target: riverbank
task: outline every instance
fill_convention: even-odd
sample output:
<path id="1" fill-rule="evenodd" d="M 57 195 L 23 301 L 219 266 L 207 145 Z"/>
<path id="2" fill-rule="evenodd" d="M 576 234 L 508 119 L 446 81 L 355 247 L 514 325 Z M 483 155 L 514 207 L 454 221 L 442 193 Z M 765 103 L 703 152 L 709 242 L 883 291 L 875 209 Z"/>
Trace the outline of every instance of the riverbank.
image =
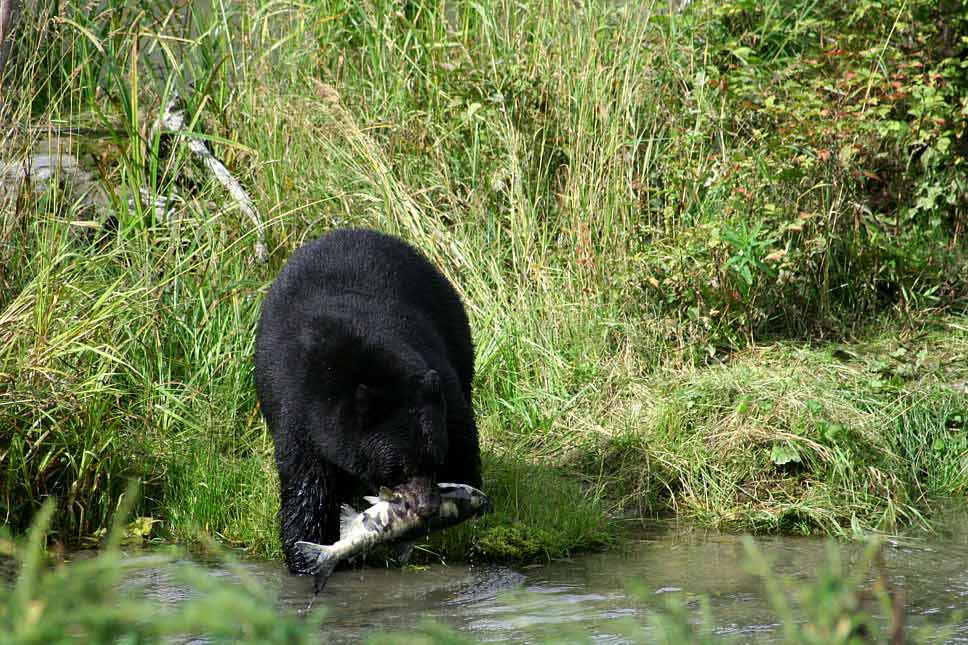
<path id="1" fill-rule="evenodd" d="M 701 524 L 747 530 L 845 535 L 930 521 L 931 498 L 968 492 L 966 410 L 965 126 L 957 39 L 964 16 L 927 2 L 870 3 L 692 3 L 681 13 L 630 5 L 412 3 L 273 5 L 255 1 L 174 9 L 107 0 L 90 12 L 29 16 L 7 71 L 4 160 L 16 160 L 55 139 L 102 184 L 107 205 L 58 180 L 5 196 L 0 243 L 0 460 L 4 518 L 23 532 L 46 498 L 58 501 L 50 540 L 69 545 L 98 543 L 131 478 L 142 482 L 137 515 L 154 520 L 148 539 L 189 543 L 204 534 L 265 558 L 279 558 L 272 446 L 257 409 L 251 372 L 255 320 L 264 290 L 295 247 L 335 226 L 373 226 L 405 237 L 423 250 L 460 287 L 478 350 L 475 398 L 494 516 L 435 538 L 424 558 L 544 561 L 620 540 L 624 519 L 674 513 Z M 185 99 L 189 124 L 246 187 L 263 217 L 268 262 L 256 259 L 257 228 L 178 141 L 152 127 L 176 88 Z"/>

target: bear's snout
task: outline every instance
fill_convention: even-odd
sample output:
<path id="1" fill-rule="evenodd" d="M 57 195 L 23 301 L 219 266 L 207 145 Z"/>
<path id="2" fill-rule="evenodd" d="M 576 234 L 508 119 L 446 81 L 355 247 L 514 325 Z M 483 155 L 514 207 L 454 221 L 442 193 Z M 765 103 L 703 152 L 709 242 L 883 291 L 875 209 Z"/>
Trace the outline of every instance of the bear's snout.
<path id="1" fill-rule="evenodd" d="M 382 485 L 392 488 L 405 487 L 416 495 L 419 491 L 430 488 L 421 484 L 423 480 L 429 480 L 437 468 L 436 460 L 431 457 L 424 448 L 423 442 L 409 432 L 377 435 L 362 443 L 362 452 L 361 457 L 366 463 L 365 469 L 367 482 L 374 490 Z"/>

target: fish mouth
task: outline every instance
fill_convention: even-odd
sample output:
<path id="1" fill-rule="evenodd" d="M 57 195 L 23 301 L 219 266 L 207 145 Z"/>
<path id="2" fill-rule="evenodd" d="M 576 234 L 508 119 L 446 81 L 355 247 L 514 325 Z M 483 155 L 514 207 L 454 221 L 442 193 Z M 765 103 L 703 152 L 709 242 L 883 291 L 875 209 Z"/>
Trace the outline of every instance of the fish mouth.
<path id="1" fill-rule="evenodd" d="M 475 491 L 471 496 L 470 504 L 473 513 L 473 517 L 480 517 L 492 513 L 494 509 L 491 499 L 482 492 L 475 489 Z"/>
<path id="2" fill-rule="evenodd" d="M 437 484 L 443 498 L 450 498 L 459 499 L 461 504 L 468 508 L 474 517 L 485 515 L 493 512 L 494 508 L 491 499 L 482 491 L 467 484 L 451 483 L 442 483 Z"/>

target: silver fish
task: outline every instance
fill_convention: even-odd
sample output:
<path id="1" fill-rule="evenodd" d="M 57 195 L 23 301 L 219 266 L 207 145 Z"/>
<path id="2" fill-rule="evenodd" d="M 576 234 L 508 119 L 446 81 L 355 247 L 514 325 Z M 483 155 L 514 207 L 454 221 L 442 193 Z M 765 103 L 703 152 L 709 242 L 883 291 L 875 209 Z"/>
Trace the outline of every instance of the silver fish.
<path id="1" fill-rule="evenodd" d="M 295 545 L 305 560 L 310 563 L 307 570 L 315 575 L 315 593 L 322 590 L 337 564 L 344 560 L 367 552 L 379 544 L 399 544 L 400 560 L 406 561 L 415 540 L 429 532 L 453 526 L 473 517 L 489 512 L 491 505 L 489 498 L 480 490 L 465 484 L 439 483 L 440 505 L 438 511 L 428 518 L 421 517 L 406 495 L 382 488 L 379 497 L 363 497 L 372 505 L 362 512 L 358 512 L 348 505 L 342 504 L 340 518 L 340 539 L 332 545 L 323 545 L 299 540 Z"/>

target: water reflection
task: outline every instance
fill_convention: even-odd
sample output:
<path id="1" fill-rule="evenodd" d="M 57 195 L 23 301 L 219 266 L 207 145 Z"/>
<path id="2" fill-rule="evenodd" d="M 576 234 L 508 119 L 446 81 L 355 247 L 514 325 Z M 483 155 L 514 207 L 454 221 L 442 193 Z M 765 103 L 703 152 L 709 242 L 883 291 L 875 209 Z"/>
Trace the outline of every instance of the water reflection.
<path id="1" fill-rule="evenodd" d="M 301 612 L 320 601 L 331 609 L 325 624 L 326 642 L 355 642 L 372 631 L 407 629 L 428 618 L 444 622 L 479 640 L 529 642 L 550 638 L 577 638 L 605 643 L 635 642 L 648 638 L 647 614 L 663 608 L 670 596 L 685 602 L 697 622 L 701 619 L 699 598 L 708 597 L 716 634 L 734 637 L 741 641 L 777 642 L 783 635 L 758 579 L 745 570 L 746 556 L 741 536 L 667 526 L 652 529 L 620 551 L 521 568 L 497 566 L 433 566 L 422 570 L 370 569 L 335 572 L 321 596 L 314 598 L 311 578 L 289 576 L 280 563 L 248 563 L 244 565 L 261 583 L 274 590 L 284 608 Z M 883 571 L 890 584 L 904 593 L 907 628 L 948 623 L 956 612 L 964 613 L 951 642 L 968 642 L 968 510 L 962 502 L 936 534 L 889 540 L 883 554 Z M 774 565 L 775 572 L 797 579 L 811 580 L 827 561 L 825 541 L 807 538 L 767 536 L 756 540 L 761 551 Z M 171 603 L 183 601 L 188 592 L 165 572 L 146 572 L 140 582 L 154 598 Z M 861 559 L 863 545 L 845 543 L 840 550 L 846 566 Z M 230 575 L 216 568 L 211 575 Z"/>

